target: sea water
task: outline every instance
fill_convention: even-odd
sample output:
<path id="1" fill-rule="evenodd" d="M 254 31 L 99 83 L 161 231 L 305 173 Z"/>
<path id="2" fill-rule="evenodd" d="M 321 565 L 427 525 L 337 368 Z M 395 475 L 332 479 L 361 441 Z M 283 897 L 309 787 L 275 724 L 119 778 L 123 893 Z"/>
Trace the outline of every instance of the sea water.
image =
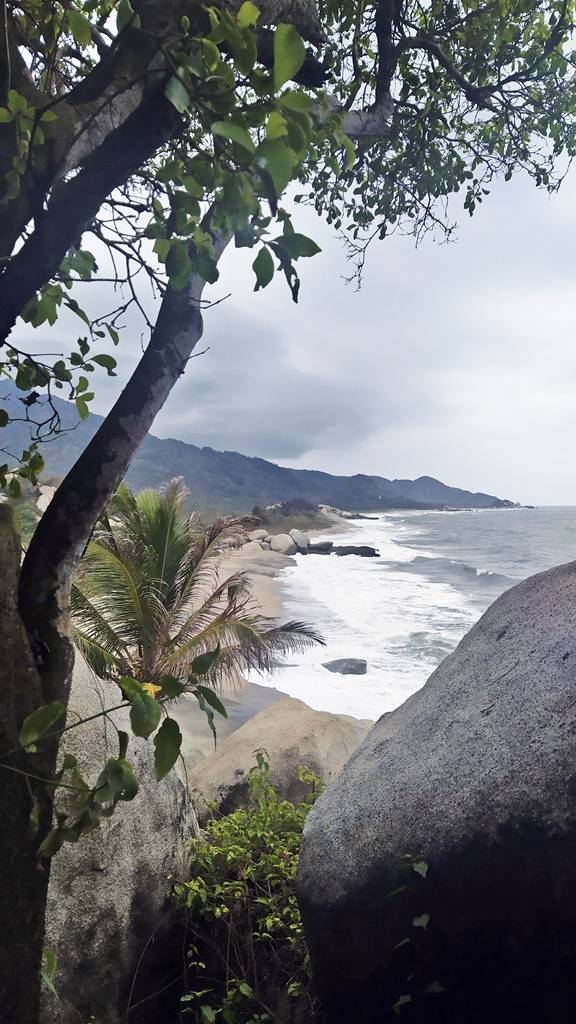
<path id="1" fill-rule="evenodd" d="M 450 653 L 488 606 L 505 590 L 530 575 L 576 558 L 576 508 L 544 508 L 441 512 L 391 512 L 355 522 L 341 533 L 314 537 L 315 542 L 327 538 L 336 544 L 368 544 L 380 551 L 380 558 L 325 555 L 300 555 L 279 577 L 284 591 L 284 618 L 307 622 L 323 635 L 326 645 L 291 657 L 288 666 L 259 681 L 300 699 L 316 709 L 374 720 L 399 705 L 422 685 L 441 660 Z M 322 662 L 349 657 L 365 659 L 369 665 L 366 675 L 337 675 L 324 668 Z"/>

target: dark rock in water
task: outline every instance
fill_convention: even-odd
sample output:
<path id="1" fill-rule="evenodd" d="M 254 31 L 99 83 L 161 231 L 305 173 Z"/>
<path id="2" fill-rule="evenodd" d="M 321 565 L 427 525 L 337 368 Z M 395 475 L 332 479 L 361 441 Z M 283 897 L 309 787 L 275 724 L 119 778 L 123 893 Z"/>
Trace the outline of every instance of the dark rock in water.
<path id="1" fill-rule="evenodd" d="M 313 544 L 311 543 L 308 548 L 308 553 L 328 554 L 332 551 L 333 547 L 333 541 L 325 541 Z"/>
<path id="2" fill-rule="evenodd" d="M 307 819 L 298 880 L 299 898 L 317 982 L 331 1024 L 381 1024 L 403 1020 L 440 1024 L 550 1024 L 570 1019 L 576 1000 L 576 727 L 576 562 L 530 578 L 501 596 L 419 691 L 393 712 L 382 717 L 336 779 L 326 789 Z"/>
<path id="3" fill-rule="evenodd" d="M 363 557 L 380 557 L 379 553 L 375 548 L 365 545 L 356 546 L 351 545 L 349 546 L 337 546 L 332 549 L 335 554 L 339 556 L 352 555 L 357 555 Z"/>
<path id="4" fill-rule="evenodd" d="M 367 663 L 365 659 L 347 658 L 342 659 L 337 659 L 326 663 L 322 663 L 325 668 L 334 673 L 360 675 L 366 674 L 367 670 Z"/>

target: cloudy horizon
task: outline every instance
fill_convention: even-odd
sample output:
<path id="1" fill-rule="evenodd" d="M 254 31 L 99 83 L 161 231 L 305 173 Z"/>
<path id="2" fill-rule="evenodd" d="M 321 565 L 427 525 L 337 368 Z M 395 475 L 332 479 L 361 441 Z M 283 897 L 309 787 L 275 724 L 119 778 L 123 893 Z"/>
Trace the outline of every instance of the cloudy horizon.
<path id="1" fill-rule="evenodd" d="M 522 178 L 499 184 L 471 220 L 453 202 L 452 215 L 460 221 L 455 243 L 439 245 L 427 237 L 417 249 L 412 238 L 397 236 L 372 244 L 360 293 L 342 280 L 349 271 L 342 241 L 308 209 L 295 208 L 295 228 L 312 235 L 323 248 L 322 254 L 299 263 L 302 284 L 299 305 L 294 305 L 280 275 L 265 291 L 253 293 L 252 251 L 230 247 L 223 260 L 221 278 L 210 294 L 215 299 L 231 296 L 205 313 L 204 354 L 193 360 L 151 428 L 154 434 L 268 459 L 283 465 L 349 475 L 365 473 L 393 478 L 436 477 L 451 485 L 493 493 L 529 504 L 576 504 L 576 476 L 570 471 L 571 441 L 576 429 L 574 314 L 576 256 L 570 243 L 576 220 L 572 175 L 557 196 L 549 197 Z M 118 351 L 118 382 L 99 377 L 93 411 L 105 413 L 141 352 L 140 328 L 130 318 Z M 76 327 L 62 320 L 62 342 Z M 102 295 L 102 312 L 113 304 L 109 294 Z M 18 336 L 30 333 L 22 324 Z"/>

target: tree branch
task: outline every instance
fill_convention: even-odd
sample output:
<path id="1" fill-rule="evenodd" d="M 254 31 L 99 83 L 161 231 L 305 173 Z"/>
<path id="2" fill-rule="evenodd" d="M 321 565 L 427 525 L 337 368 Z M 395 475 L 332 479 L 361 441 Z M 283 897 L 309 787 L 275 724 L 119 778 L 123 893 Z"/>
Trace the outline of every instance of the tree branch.
<path id="1" fill-rule="evenodd" d="M 144 355 L 126 387 L 94 437 L 60 486 L 38 525 L 24 560 L 20 578 L 20 612 L 29 633 L 40 646 L 43 658 L 42 671 L 46 700 L 64 699 L 62 674 L 53 663 L 53 648 L 58 654 L 58 640 L 67 626 L 71 577 L 100 515 L 125 474 L 135 453 L 178 379 L 184 372 L 188 361 L 203 332 L 201 305 L 204 280 L 194 273 L 186 289 L 179 292 L 167 287 L 149 344 Z M 232 235 L 223 230 L 214 236 L 215 260 L 219 259 Z M 205 231 L 210 229 L 208 219 L 203 225 Z"/>
<path id="2" fill-rule="evenodd" d="M 120 128 L 116 129 L 84 164 L 78 174 L 56 189 L 47 211 L 40 217 L 33 233 L 7 265 L 0 277 L 0 344 L 5 342 L 24 306 L 47 281 L 55 275 L 67 251 L 83 232 L 109 194 L 138 170 L 147 159 L 181 127 L 181 118 L 160 89 L 151 94 Z"/>

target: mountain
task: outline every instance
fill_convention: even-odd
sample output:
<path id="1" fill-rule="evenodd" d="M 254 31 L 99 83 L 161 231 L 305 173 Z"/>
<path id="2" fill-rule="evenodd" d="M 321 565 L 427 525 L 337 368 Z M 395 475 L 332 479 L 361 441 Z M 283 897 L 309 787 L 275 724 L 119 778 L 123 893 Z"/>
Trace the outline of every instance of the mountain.
<path id="1" fill-rule="evenodd" d="M 289 469 L 267 461 L 233 452 L 221 452 L 172 439 L 161 439 L 149 434 L 142 444 L 125 478 L 133 489 L 156 488 L 174 476 L 182 476 L 191 492 L 192 501 L 198 508 L 240 511 L 250 510 L 255 504 L 264 505 L 300 498 L 349 510 L 375 510 L 389 508 L 425 508 L 446 506 L 465 508 L 511 507 L 514 503 L 485 493 L 475 493 L 448 486 L 431 477 L 421 477 L 416 480 L 393 480 L 371 475 L 337 476 L 319 471 Z M 48 473 L 59 476 L 64 475 L 74 463 L 102 422 L 102 417 L 92 413 L 85 421 L 79 421 L 73 404 L 54 398 L 54 404 L 61 419 L 63 431 L 59 436 L 41 447 Z M 14 452 L 22 449 L 29 441 L 29 428 L 26 422 L 12 422 L 2 432 L 3 447 Z M 22 393 L 9 383 L 0 388 L 0 398 L 12 416 L 17 416 Z"/>

